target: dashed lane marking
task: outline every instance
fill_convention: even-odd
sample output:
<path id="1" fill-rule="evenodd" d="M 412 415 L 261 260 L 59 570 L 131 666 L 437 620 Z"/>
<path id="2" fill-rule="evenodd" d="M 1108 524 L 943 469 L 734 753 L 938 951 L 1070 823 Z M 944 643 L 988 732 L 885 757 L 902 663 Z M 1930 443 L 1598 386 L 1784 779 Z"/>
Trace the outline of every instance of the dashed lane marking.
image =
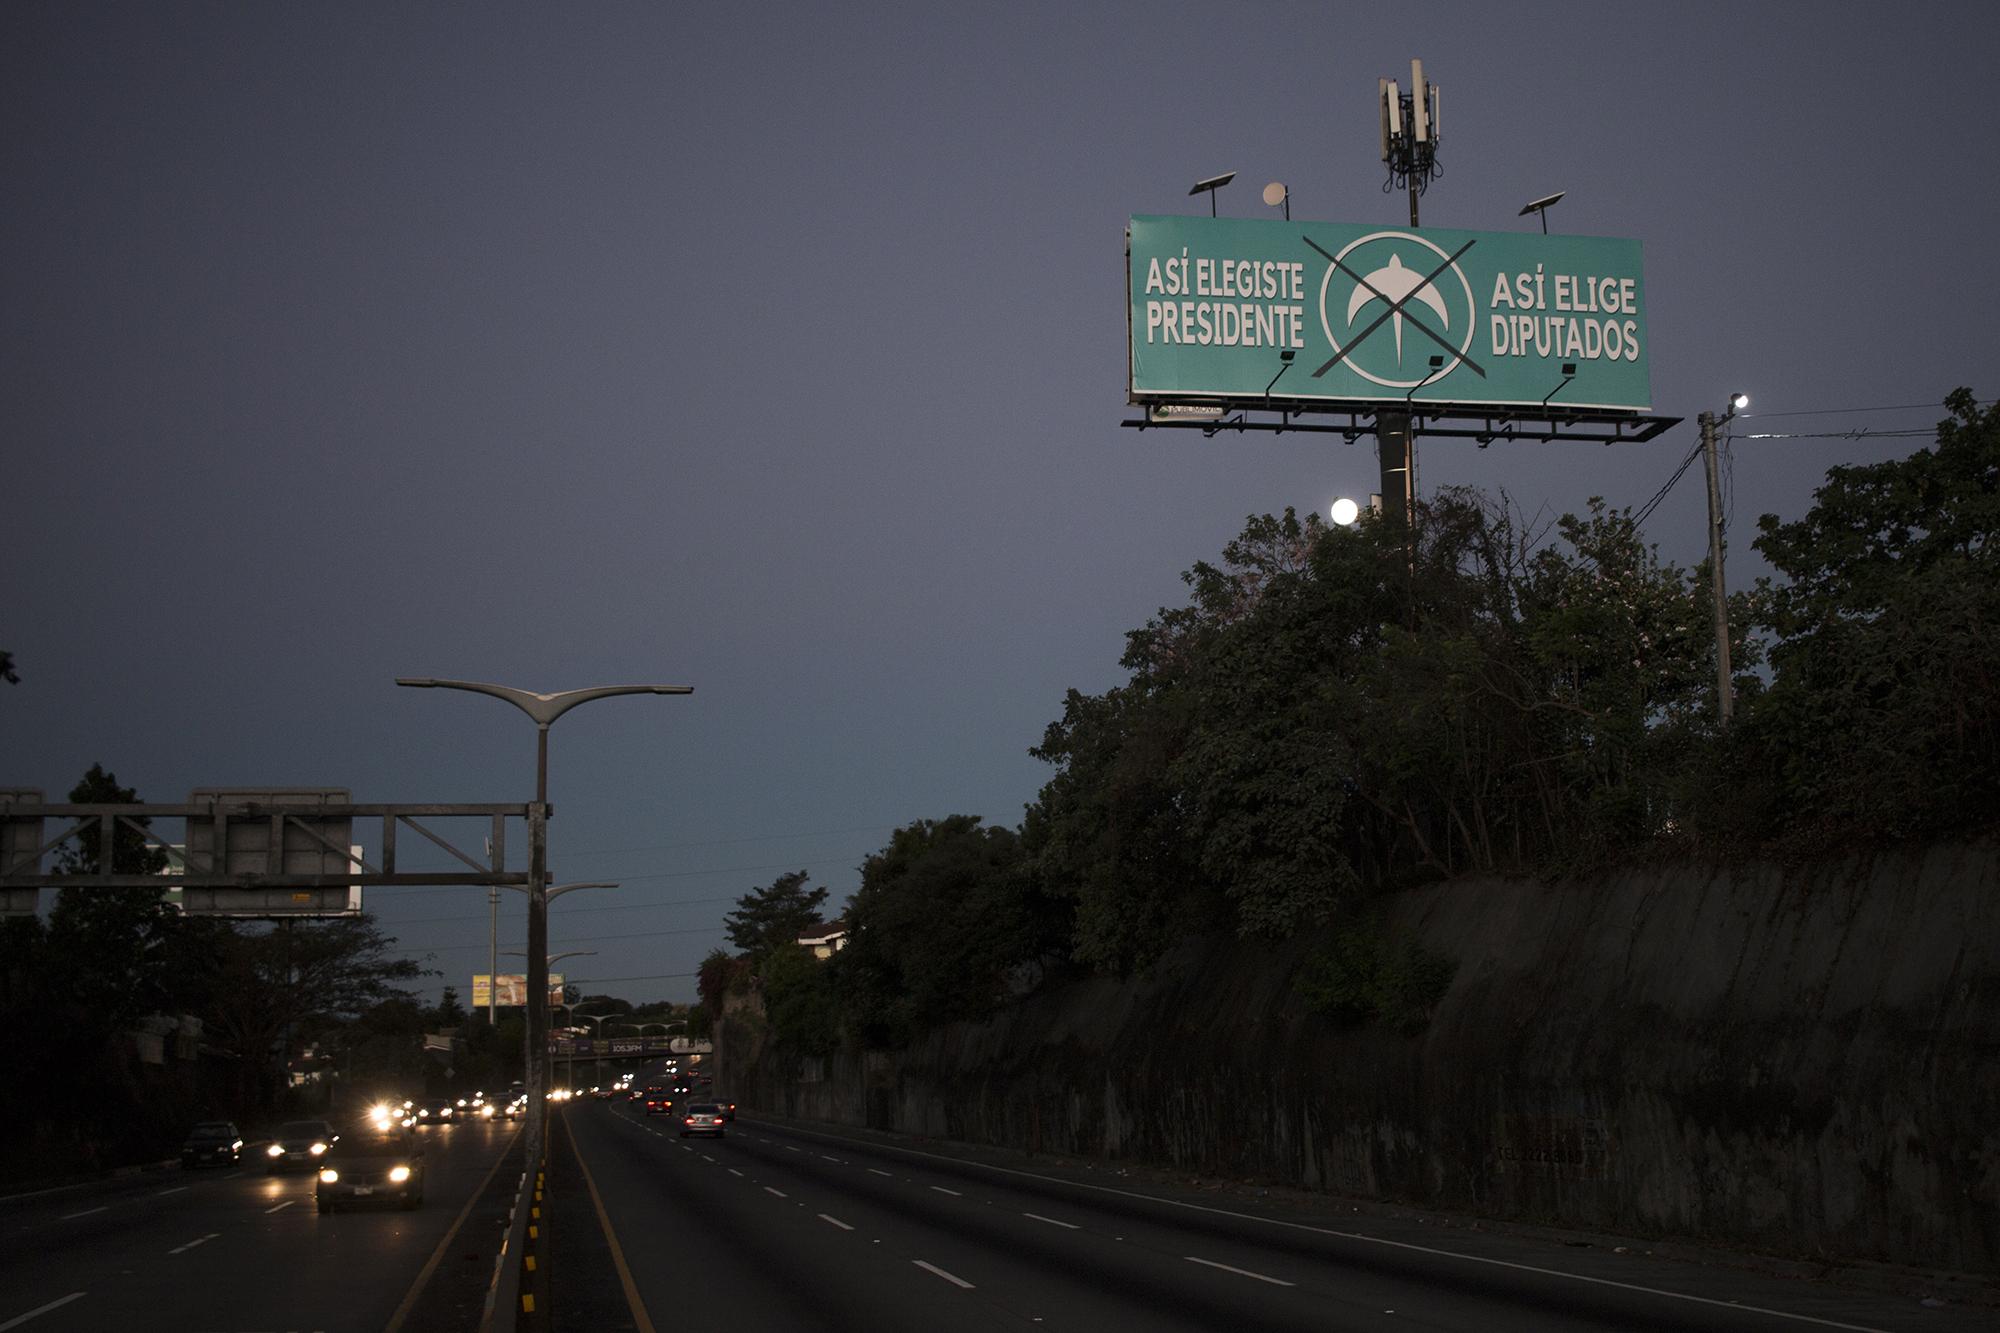
<path id="1" fill-rule="evenodd" d="M 787 1198 L 790 1197 L 778 1189 L 767 1186 L 763 1187 L 766 1192 L 780 1198 Z"/>
<path id="2" fill-rule="evenodd" d="M 154 1192 L 156 1197 L 163 1196 L 185 1191 L 190 1188 L 187 1186 L 176 1186 Z"/>
<path id="3" fill-rule="evenodd" d="M 103 1212 L 108 1210 L 108 1204 L 64 1215 L 58 1220 L 70 1220 Z"/>
<path id="4" fill-rule="evenodd" d="M 209 1233 L 166 1252 L 170 1255 L 178 1255 L 183 1253 L 218 1237 L 220 1233 Z"/>
<path id="5" fill-rule="evenodd" d="M 973 1289 L 974 1284 L 929 1263 L 921 1260 L 912 1260 L 913 1264 L 963 1289 Z"/>
<path id="6" fill-rule="evenodd" d="M 870 1173 L 894 1179 L 893 1173 L 875 1168 L 867 1168 Z"/>
<path id="7" fill-rule="evenodd" d="M 744 1173 L 736 1168 L 727 1168 L 730 1174 L 737 1176 L 740 1178 L 743 1177 Z"/>
<path id="8" fill-rule="evenodd" d="M 45 1304 L 0 1324 L 0 1333 L 16 1328 L 39 1316 L 50 1312 L 85 1296 L 88 1292 L 78 1291 Z"/>
<path id="9" fill-rule="evenodd" d="M 1079 1225 L 1066 1222 L 1025 1211 L 1022 1216 L 1051 1225 L 1066 1229 L 1076 1230 L 1081 1229 Z"/>
<path id="10" fill-rule="evenodd" d="M 853 1231 L 854 1227 L 837 1218 L 824 1213 L 819 1213 L 818 1218 L 845 1231 Z"/>
<path id="11" fill-rule="evenodd" d="M 1294 1283 L 1249 1270 L 1243 1269 L 1193 1256 L 1185 1256 L 1187 1261 L 1275 1285 L 1286 1287 L 1294 1287 Z"/>
<path id="12" fill-rule="evenodd" d="M 298 1201 L 294 1199 L 288 1199 L 264 1211 L 267 1215 L 275 1213 L 293 1205 Z"/>

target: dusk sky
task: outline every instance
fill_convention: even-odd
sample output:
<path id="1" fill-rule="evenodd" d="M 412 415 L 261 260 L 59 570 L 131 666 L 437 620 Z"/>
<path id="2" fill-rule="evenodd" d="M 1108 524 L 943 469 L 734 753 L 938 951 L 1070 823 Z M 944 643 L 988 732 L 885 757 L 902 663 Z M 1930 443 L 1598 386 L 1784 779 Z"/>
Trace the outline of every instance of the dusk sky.
<path id="1" fill-rule="evenodd" d="M 587 991 L 684 1000 L 736 897 L 800 868 L 844 900 L 864 858 L 909 820 L 966 812 L 1011 827 L 1049 774 L 1030 754 L 1068 690 L 1116 685 L 1124 634 L 1185 593 L 1178 576 L 1261 514 L 1379 489 L 1372 439 L 1127 430 L 1123 239 L 1131 215 L 1208 212 L 1191 183 L 1233 169 L 1221 213 L 1265 219 L 1264 183 L 1286 182 L 1295 219 L 1405 225 L 1377 152 L 1377 82 L 1420 58 L 1442 90 L 1444 172 L 1422 201 L 1426 226 L 1528 232 L 1521 204 L 1562 189 L 1551 230 L 1642 242 L 1654 411 L 1688 420 L 1648 445 L 1419 443 L 1420 486 L 1501 489 L 1531 515 L 1646 503 L 1694 445 L 1696 413 L 1751 393 L 1728 452 L 1731 588 L 1767 572 L 1749 547 L 1759 513 L 1801 517 L 1829 465 L 1897 458 L 1923 446 L 1952 388 L 1999 393 L 2000 109 L 1991 74 L 2000 14 L 1992 4 L 1463 5 L 1239 4 L 103 4 L 68 1 L 0 6 L 0 243 L 0 638 L 22 680 L 0 687 L 0 783 L 61 798 L 93 762 L 161 803 L 200 787 L 347 787 L 357 801 L 525 801 L 533 795 L 534 726 L 495 699 L 395 687 L 396 676 L 468 678 L 549 690 L 635 681 L 692 684 L 693 696 L 590 703 L 551 732 L 551 864 L 558 880 L 620 880 L 552 907 L 551 948 L 596 950 L 557 966 Z M 484 890 L 369 890 L 382 924 L 464 996 L 487 962 Z M 1697 467 L 1647 521 L 1663 557 L 1691 567 L 1705 550 L 1705 499 Z M 500 947 L 522 946 L 522 898 L 506 895 Z"/>

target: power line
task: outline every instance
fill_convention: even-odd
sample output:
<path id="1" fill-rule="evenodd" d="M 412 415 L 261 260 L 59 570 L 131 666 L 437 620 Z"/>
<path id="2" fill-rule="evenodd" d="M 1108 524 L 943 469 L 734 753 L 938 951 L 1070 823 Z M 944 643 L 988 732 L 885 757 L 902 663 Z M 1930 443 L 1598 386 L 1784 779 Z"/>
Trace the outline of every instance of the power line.
<path id="1" fill-rule="evenodd" d="M 1831 409 L 1805 409 L 1776 412 L 1743 412 L 1737 414 L 1741 418 L 1840 415 L 1875 412 L 1942 409 L 1942 403 L 1924 403 Z M 1974 400 L 1978 406 L 1988 406 L 2000 399 Z"/>
<path id="2" fill-rule="evenodd" d="M 647 932 L 629 932 L 611 936 L 589 937 L 564 936 L 562 944 L 624 941 L 672 936 L 726 933 L 726 926 L 687 928 Z M 399 954 L 429 954 L 489 949 L 489 943 L 476 943 L 465 945 L 443 946 L 408 946 L 384 951 Z"/>
<path id="3" fill-rule="evenodd" d="M 1750 440 L 1820 439 L 1839 439 L 1848 440 L 1931 437 L 1936 433 L 1933 428 L 1886 430 L 1860 429 L 1843 432 L 1802 432 L 1746 434 L 1744 438 Z"/>

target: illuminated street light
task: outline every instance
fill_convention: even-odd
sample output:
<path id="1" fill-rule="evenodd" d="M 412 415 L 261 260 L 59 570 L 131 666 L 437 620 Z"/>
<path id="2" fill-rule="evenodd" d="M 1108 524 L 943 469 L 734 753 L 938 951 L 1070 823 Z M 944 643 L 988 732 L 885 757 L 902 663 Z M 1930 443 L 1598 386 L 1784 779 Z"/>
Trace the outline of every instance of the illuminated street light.
<path id="1" fill-rule="evenodd" d="M 648 684 L 604 686 L 545 693 L 490 683 L 432 678 L 397 678 L 397 685 L 414 688 L 445 688 L 489 695 L 509 702 L 528 715 L 537 725 L 536 799 L 529 816 L 530 851 L 527 944 L 528 981 L 526 1051 L 546 1050 L 548 1032 L 547 959 L 547 909 L 548 903 L 547 830 L 548 808 L 547 777 L 548 732 L 554 721 L 575 706 L 601 698 L 635 694 L 691 695 L 692 686 Z M 543 1060 L 531 1057 L 526 1068 L 529 1097 L 527 1148 L 529 1164 L 540 1162 L 547 1116 L 542 1078 Z"/>

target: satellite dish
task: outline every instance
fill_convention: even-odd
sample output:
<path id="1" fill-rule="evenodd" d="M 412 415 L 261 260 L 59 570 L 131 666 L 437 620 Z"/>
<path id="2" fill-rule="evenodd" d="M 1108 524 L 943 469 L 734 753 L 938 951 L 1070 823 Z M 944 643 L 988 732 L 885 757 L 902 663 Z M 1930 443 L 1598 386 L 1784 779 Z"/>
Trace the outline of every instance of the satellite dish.
<path id="1" fill-rule="evenodd" d="M 1287 190 L 1282 182 L 1273 181 L 1264 187 L 1262 197 L 1264 203 L 1268 206 L 1277 206 L 1286 198 Z"/>

